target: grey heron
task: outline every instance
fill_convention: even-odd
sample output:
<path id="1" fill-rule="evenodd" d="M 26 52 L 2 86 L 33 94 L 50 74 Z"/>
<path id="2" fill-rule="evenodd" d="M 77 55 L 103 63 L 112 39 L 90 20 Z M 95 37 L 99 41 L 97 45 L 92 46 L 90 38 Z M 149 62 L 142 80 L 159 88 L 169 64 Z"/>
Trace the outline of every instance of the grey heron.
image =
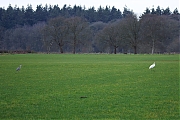
<path id="1" fill-rule="evenodd" d="M 22 65 L 21 65 L 15 70 L 18 71 L 20 70 Z"/>

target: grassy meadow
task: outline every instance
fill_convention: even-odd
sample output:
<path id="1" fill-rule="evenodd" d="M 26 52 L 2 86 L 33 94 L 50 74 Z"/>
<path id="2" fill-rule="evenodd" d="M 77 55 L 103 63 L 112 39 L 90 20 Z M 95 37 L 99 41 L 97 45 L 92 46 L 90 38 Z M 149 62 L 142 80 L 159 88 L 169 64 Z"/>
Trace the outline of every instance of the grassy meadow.
<path id="1" fill-rule="evenodd" d="M 179 117 L 179 72 L 180 63 L 179 59 L 179 55 L 128 55 L 118 54 L 116 55 L 104 54 L 27 54 L 20 54 L 16 55 L 0 55 L 0 119 L 178 119 Z M 157 62 L 154 69 L 150 70 L 148 68 L 153 62 Z M 22 63 L 22 67 L 20 71 L 16 71 L 16 68 Z"/>

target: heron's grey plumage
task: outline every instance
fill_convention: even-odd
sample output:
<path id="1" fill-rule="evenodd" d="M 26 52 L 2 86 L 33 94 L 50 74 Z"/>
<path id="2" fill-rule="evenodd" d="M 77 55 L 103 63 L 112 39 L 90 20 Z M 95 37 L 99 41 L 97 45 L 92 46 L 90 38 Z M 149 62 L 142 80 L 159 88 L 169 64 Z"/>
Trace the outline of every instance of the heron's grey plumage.
<path id="1" fill-rule="evenodd" d="M 20 70 L 22 65 L 21 65 L 15 70 L 18 71 Z"/>

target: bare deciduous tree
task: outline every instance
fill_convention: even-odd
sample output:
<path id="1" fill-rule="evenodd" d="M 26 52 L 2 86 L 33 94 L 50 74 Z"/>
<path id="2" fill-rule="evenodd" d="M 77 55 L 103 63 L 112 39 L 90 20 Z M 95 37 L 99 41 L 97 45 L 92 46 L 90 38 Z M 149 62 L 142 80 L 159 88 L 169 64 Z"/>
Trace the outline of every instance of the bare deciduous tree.
<path id="1" fill-rule="evenodd" d="M 167 41 L 170 41 L 174 39 L 174 34 L 177 34 L 178 29 L 178 25 L 174 24 L 176 23 L 175 21 L 170 19 L 170 18 L 166 16 L 150 15 L 149 14 L 147 15 L 142 16 L 141 22 L 142 22 L 141 32 L 142 38 L 143 39 L 147 41 L 147 43 L 151 45 L 151 51 L 152 55 L 155 51 L 156 48 L 156 52 L 166 51 L 164 50 L 167 46 Z"/>
<path id="2" fill-rule="evenodd" d="M 54 41 L 59 47 L 60 53 L 63 53 L 63 47 L 65 43 L 66 37 L 68 33 L 68 30 L 66 22 L 66 18 L 62 17 L 56 17 L 58 18 L 54 18 L 49 20 L 47 25 L 44 29 L 44 31 L 46 35 L 46 37 L 49 37 L 45 39 L 48 40 L 46 39 L 50 39 L 50 41 Z"/>
<path id="3" fill-rule="evenodd" d="M 99 34 L 97 34 L 97 37 L 100 41 L 102 46 L 107 47 L 107 46 L 111 48 L 112 47 L 113 47 L 113 51 L 115 55 L 117 52 L 117 48 L 118 48 L 121 43 L 122 45 L 122 39 L 123 41 L 122 37 L 122 33 L 121 24 L 122 26 L 121 22 L 114 22 L 116 23 L 111 23 L 104 28 L 104 29 L 99 32 Z"/>
<path id="4" fill-rule="evenodd" d="M 123 29 L 123 32 L 125 37 L 124 37 L 126 40 L 127 44 L 129 44 L 132 48 L 133 46 L 134 52 L 134 54 L 137 54 L 137 49 L 138 45 L 140 42 L 140 36 L 139 38 L 140 34 L 140 26 L 141 28 L 140 24 L 141 25 L 137 18 L 137 16 L 133 14 L 129 14 L 131 15 L 127 15 L 126 18 L 123 19 L 123 27 L 122 25 Z"/>
<path id="5" fill-rule="evenodd" d="M 42 30 L 42 37 L 43 45 L 46 49 L 48 55 L 50 53 L 53 42 L 54 41 L 50 38 L 51 37 L 46 34 L 48 30 L 47 31 L 48 27 L 47 26 L 43 28 L 45 29 Z"/>
<path id="6" fill-rule="evenodd" d="M 79 44 L 83 44 L 83 40 L 86 39 L 88 25 L 86 21 L 83 19 L 79 17 L 72 17 L 68 19 L 67 18 L 68 34 L 69 32 L 68 36 L 69 42 L 73 47 L 73 54 L 77 53 L 76 52 L 76 48 Z"/>
<path id="7" fill-rule="evenodd" d="M 99 34 L 99 31 L 103 29 L 107 24 L 108 23 L 104 23 L 100 21 L 99 22 L 95 22 L 90 25 L 90 29 L 92 30 L 92 37 L 93 41 L 92 39 L 92 45 L 94 52 L 102 52 L 102 47 L 101 49 L 102 46 L 99 42 L 97 34 Z"/>

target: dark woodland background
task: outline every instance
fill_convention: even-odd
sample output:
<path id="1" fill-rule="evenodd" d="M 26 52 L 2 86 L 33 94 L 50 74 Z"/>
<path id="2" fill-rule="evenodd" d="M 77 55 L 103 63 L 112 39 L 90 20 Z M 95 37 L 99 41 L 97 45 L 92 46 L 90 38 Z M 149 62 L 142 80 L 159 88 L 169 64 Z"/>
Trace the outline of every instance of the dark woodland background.
<path id="1" fill-rule="evenodd" d="M 29 5 L 25 8 L 13 7 L 9 5 L 8 9 L 0 8 L 0 53 L 9 52 L 30 52 L 45 52 L 49 53 L 53 52 L 64 53 L 112 53 L 135 53 L 133 54 L 142 53 L 179 53 L 179 30 L 180 26 L 179 21 L 180 15 L 176 7 L 172 12 L 169 8 L 163 9 L 159 7 L 150 9 L 146 8 L 141 16 L 137 16 L 134 12 L 126 7 L 121 11 L 114 7 L 102 7 L 100 6 L 97 10 L 93 7 L 87 9 L 84 7 L 74 5 L 73 7 L 65 5 L 61 8 L 57 5 L 44 5 L 46 6 L 38 5 L 34 11 L 31 5 Z"/>

